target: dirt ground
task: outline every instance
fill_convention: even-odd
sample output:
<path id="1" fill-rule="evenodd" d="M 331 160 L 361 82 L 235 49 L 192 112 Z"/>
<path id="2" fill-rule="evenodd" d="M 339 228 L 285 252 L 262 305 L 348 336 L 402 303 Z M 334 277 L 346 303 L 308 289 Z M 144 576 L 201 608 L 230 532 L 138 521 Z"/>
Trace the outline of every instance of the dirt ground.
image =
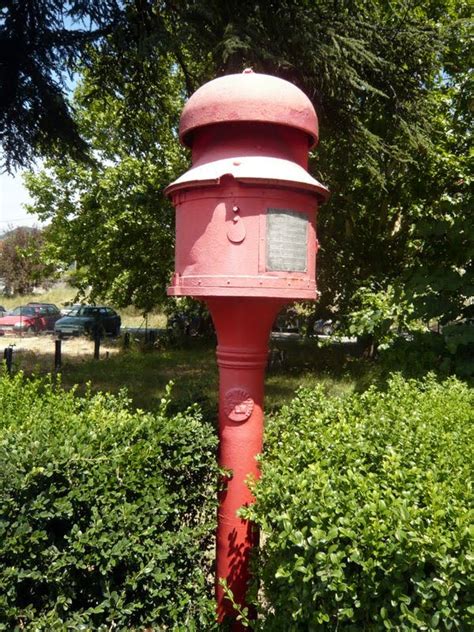
<path id="1" fill-rule="evenodd" d="M 31 369 L 35 367 L 50 370 L 54 367 L 55 345 L 56 337 L 52 334 L 39 334 L 41 335 L 6 336 L 0 336 L 0 360 L 4 356 L 3 350 L 9 346 L 13 347 L 13 362 L 21 369 Z M 94 341 L 84 337 L 70 337 L 62 340 L 61 346 L 62 362 L 72 363 L 92 359 L 94 354 Z M 100 350 L 100 357 L 105 358 L 118 353 L 121 347 L 121 339 L 106 339 L 101 341 Z"/>

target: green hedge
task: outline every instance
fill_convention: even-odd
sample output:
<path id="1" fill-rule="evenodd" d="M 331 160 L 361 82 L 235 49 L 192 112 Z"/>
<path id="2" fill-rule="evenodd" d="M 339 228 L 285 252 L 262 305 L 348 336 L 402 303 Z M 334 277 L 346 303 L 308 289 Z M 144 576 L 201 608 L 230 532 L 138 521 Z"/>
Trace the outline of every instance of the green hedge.
<path id="1" fill-rule="evenodd" d="M 215 526 L 216 440 L 212 427 L 203 423 L 196 409 L 173 416 L 166 414 L 166 399 L 157 414 L 132 411 L 125 395 L 115 396 L 101 394 L 78 397 L 49 381 L 27 380 L 20 375 L 11 379 L 5 376 L 0 381 L 0 630 L 143 630 L 147 625 L 156 630 L 211 630 L 214 626 L 214 607 L 212 591 L 213 530 Z"/>
<path id="2" fill-rule="evenodd" d="M 329 398 L 320 390 L 302 390 L 295 399 L 269 426 L 267 441 L 269 448 L 263 462 L 263 478 L 257 486 L 257 505 L 249 512 L 263 529 L 264 543 L 256 566 L 263 588 L 261 629 L 292 631 L 466 630 L 473 630 L 472 537 L 472 490 L 474 394 L 463 384 L 453 379 L 440 384 L 431 377 L 421 382 L 405 381 L 398 376 L 391 381 L 386 392 L 370 391 L 343 399 Z"/>

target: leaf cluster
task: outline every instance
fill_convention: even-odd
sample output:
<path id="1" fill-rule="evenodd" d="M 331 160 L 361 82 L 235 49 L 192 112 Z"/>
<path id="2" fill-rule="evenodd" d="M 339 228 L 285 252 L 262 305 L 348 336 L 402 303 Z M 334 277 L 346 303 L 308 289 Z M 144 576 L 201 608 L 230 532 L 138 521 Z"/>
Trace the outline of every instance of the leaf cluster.
<path id="1" fill-rule="evenodd" d="M 469 34 L 469 6 L 465 0 L 439 0 L 429 3 L 344 1 L 320 0 L 316 2 L 287 0 L 265 2 L 200 0 L 153 2 L 122 2 L 119 18 L 107 34 L 84 52 L 81 84 L 74 97 L 75 125 L 91 148 L 92 164 L 65 159 L 55 146 L 49 148 L 48 177 L 28 181 L 34 202 L 31 209 L 53 224 L 50 256 L 67 263 L 75 258 L 83 271 L 84 286 L 121 306 L 131 301 L 145 311 L 162 301 L 172 262 L 173 212 L 161 196 L 164 187 L 186 168 L 189 160 L 177 143 L 177 125 L 184 99 L 208 79 L 248 67 L 288 79 L 303 89 L 316 107 L 321 126 L 321 143 L 310 159 L 310 171 L 329 186 L 333 196 L 319 214 L 318 282 L 321 295 L 318 307 L 321 316 L 336 312 L 343 316 L 357 307 L 357 292 L 371 281 L 383 293 L 396 286 L 402 302 L 413 307 L 414 318 L 451 320 L 459 314 L 472 287 L 472 224 L 469 220 L 470 183 L 467 157 L 471 124 L 472 79 L 468 78 L 473 44 Z"/>
<path id="2" fill-rule="evenodd" d="M 38 630 L 69 629 L 128 630 L 145 628 L 203 630 L 213 628 L 214 609 L 209 578 L 215 514 L 215 484 L 218 476 L 215 460 L 216 439 L 212 427 L 204 422 L 196 408 L 174 416 L 167 413 L 169 391 L 155 414 L 132 410 L 124 392 L 117 396 L 103 394 L 79 396 L 63 390 L 57 382 L 24 379 L 20 373 L 12 379 L 5 375 L 0 380 L 0 516 L 0 630 L 27 628 Z"/>
<path id="3" fill-rule="evenodd" d="M 120 16 L 119 3 L 114 0 L 77 0 L 73 2 L 61 2 L 57 0 L 36 0 L 25 2 L 7 0 L 1 4 L 0 24 L 0 140 L 4 151 L 1 166 L 10 171 L 30 164 L 32 160 L 52 146 L 58 146 L 80 159 L 87 158 L 88 148 L 78 129 L 71 106 L 66 96 L 67 79 L 71 77 L 78 61 L 84 58 L 85 49 L 92 43 L 99 41 L 113 26 Z"/>
<path id="4" fill-rule="evenodd" d="M 244 514 L 256 520 L 263 532 L 263 545 L 255 564 L 263 587 L 261 630 L 341 630 L 356 631 L 472 630 L 474 612 L 471 599 L 473 586 L 472 480 L 474 395 L 463 383 L 452 379 L 440 384 L 431 376 L 419 382 L 393 377 L 385 393 L 373 389 L 343 398 L 326 397 L 321 389 L 301 390 L 293 402 L 268 426 L 267 451 L 262 460 L 263 476 L 255 488 L 257 503 Z"/>
<path id="5" fill-rule="evenodd" d="M 148 96 L 146 113 L 139 109 L 133 117 L 120 98 L 97 90 L 87 72 L 77 91 L 77 120 L 95 155 L 94 164 L 86 164 L 55 154 L 45 164 L 45 169 L 37 174 L 28 174 L 26 180 L 29 191 L 36 200 L 33 209 L 44 221 L 50 221 L 48 256 L 65 266 L 75 261 L 82 274 L 79 291 L 91 299 L 108 300 L 121 308 L 132 304 L 145 312 L 163 301 L 173 259 L 174 231 L 174 212 L 163 190 L 185 167 L 186 159 L 176 139 L 175 128 L 182 101 L 180 78 L 166 62 L 154 67 L 154 74 L 161 88 Z"/>

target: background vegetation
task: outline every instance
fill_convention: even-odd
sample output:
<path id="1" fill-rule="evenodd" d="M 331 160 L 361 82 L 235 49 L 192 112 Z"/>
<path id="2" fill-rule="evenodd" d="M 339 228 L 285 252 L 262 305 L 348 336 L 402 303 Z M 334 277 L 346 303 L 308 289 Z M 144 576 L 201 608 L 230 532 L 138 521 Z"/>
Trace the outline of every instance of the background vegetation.
<path id="1" fill-rule="evenodd" d="M 177 145 L 176 130 L 183 101 L 205 80 L 249 66 L 288 79 L 303 89 L 315 105 L 321 124 L 321 143 L 311 160 L 311 171 L 332 190 L 331 201 L 320 212 L 319 300 L 316 315 L 323 317 L 337 313 L 346 326 L 365 332 L 368 345 L 390 344 L 397 329 L 412 329 L 435 319 L 444 324 L 469 317 L 473 285 L 472 192 L 469 157 L 472 122 L 472 69 L 471 6 L 464 0 L 368 2 L 320 0 L 310 2 L 288 0 L 264 3 L 204 0 L 181 2 L 124 1 L 57 3 L 39 0 L 29 3 L 8 2 L 2 16 L 5 55 L 16 58 L 2 77 L 2 96 L 7 104 L 1 129 L 7 167 L 26 163 L 33 153 L 45 158 L 45 169 L 27 179 L 34 211 L 51 224 L 46 260 L 67 266 L 74 259 L 79 265 L 78 286 L 117 305 L 135 305 L 145 312 L 162 301 L 172 262 L 173 214 L 162 189 L 189 165 L 189 155 Z M 61 82 L 73 71 L 76 89 L 71 100 Z M 459 347 L 467 346 L 469 333 L 465 328 Z"/>
<path id="2" fill-rule="evenodd" d="M 174 215 L 162 189 L 189 166 L 189 155 L 177 142 L 178 118 L 186 98 L 205 81 L 249 67 L 293 81 L 316 106 L 321 126 L 321 144 L 310 158 L 310 169 L 333 193 L 319 217 L 318 277 L 321 297 L 316 306 L 301 306 L 308 333 L 315 318 L 338 320 L 338 331 L 356 336 L 377 363 L 349 354 L 342 341 L 323 350 L 310 340 L 278 348 L 269 376 L 270 411 L 261 485 L 256 486 L 257 503 L 245 513 L 261 525 L 265 538 L 255 572 L 262 583 L 257 627 L 267 630 L 472 630 L 472 518 L 472 392 L 461 382 L 386 380 L 390 368 L 421 376 L 431 369 L 466 377 L 473 373 L 473 237 L 471 149 L 472 112 L 472 6 L 465 0 L 367 2 L 363 0 L 268 0 L 103 1 L 6 0 L 0 14 L 0 137 L 3 167 L 11 171 L 41 158 L 42 168 L 26 176 L 33 211 L 49 224 L 40 262 L 30 243 L 10 248 L 11 259 L 59 273 L 75 262 L 74 282 L 79 295 L 144 314 L 162 306 L 172 265 Z M 93 378 L 95 389 L 119 390 L 126 381 L 133 397 L 61 389 L 59 383 L 4 376 L 0 382 L 0 629 L 117 628 L 213 629 L 211 533 L 214 525 L 216 371 L 211 346 L 187 341 L 181 349 L 163 346 L 158 353 L 127 352 L 107 361 L 63 368 L 66 387 Z M 164 384 L 179 375 L 177 398 L 170 402 Z M 299 384 L 309 387 L 279 412 Z M 434 320 L 442 333 L 426 330 Z M 192 407 L 198 400 L 205 417 Z M 14 291 L 29 291 L 22 281 Z"/>
<path id="3" fill-rule="evenodd" d="M 44 231 L 34 228 L 18 227 L 0 236 L 0 276 L 5 286 L 4 291 L 9 294 L 22 296 L 31 292 L 33 288 L 41 284 L 47 285 L 49 278 L 53 276 L 53 270 L 46 265 L 42 258 L 42 248 L 44 244 Z"/>

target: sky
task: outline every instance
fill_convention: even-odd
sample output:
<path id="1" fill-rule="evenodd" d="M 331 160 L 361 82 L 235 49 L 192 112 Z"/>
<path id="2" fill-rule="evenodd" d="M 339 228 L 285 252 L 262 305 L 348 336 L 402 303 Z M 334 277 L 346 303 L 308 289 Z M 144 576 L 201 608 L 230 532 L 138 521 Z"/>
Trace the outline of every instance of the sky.
<path id="1" fill-rule="evenodd" d="M 0 235 L 9 229 L 21 226 L 41 226 L 42 224 L 36 215 L 29 214 L 23 207 L 24 203 L 32 202 L 23 184 L 22 176 L 22 172 L 19 170 L 12 175 L 0 173 Z M 78 79 L 77 75 L 69 76 L 66 72 L 62 78 L 65 83 L 66 93 L 72 94 L 77 84 Z M 88 29 L 89 25 L 80 21 L 71 21 L 70 16 L 64 15 L 64 27 L 72 30 L 82 27 Z"/>
<path id="2" fill-rule="evenodd" d="M 21 171 L 17 171 L 14 175 L 4 174 L 0 174 L 0 234 L 11 228 L 22 226 L 40 226 L 41 224 L 37 216 L 29 214 L 23 207 L 24 204 L 30 202 L 31 200 L 23 184 Z"/>

